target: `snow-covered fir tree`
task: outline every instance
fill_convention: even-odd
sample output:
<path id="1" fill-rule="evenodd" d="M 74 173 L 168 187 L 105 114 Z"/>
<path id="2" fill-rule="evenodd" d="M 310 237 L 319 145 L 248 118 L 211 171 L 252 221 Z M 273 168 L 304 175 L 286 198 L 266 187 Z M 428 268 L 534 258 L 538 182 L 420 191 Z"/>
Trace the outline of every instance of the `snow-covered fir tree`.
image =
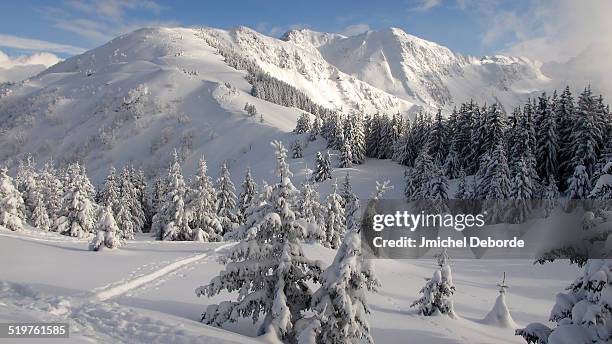
<path id="1" fill-rule="evenodd" d="M 295 140 L 297 141 L 294 141 L 291 147 L 292 149 L 292 158 L 297 159 L 302 158 L 303 156 L 302 146 L 300 140 Z"/>
<path id="2" fill-rule="evenodd" d="M 116 210 L 115 217 L 120 230 L 117 234 L 120 239 L 125 240 L 132 240 L 134 237 L 134 233 L 140 231 L 142 224 L 138 218 L 142 211 L 139 207 L 139 201 L 136 196 L 134 187 L 131 181 L 129 169 L 125 167 L 120 176 L 120 196 L 116 206 Z"/>
<path id="3" fill-rule="evenodd" d="M 189 224 L 189 218 L 185 203 L 187 194 L 187 188 L 182 174 L 177 152 L 175 151 L 169 168 L 167 174 L 164 187 L 164 197 L 158 212 L 154 217 L 153 222 L 153 229 L 158 240 L 179 241 L 190 241 L 196 239 L 193 231 Z"/>
<path id="4" fill-rule="evenodd" d="M 324 156 L 321 152 L 317 152 L 316 157 L 316 168 L 313 172 L 312 179 L 317 182 L 321 182 L 332 178 L 331 158 L 330 157 L 329 151 L 327 151 Z"/>
<path id="5" fill-rule="evenodd" d="M 578 165 L 574 168 L 574 172 L 571 178 L 567 181 L 568 188 L 566 193 L 568 199 L 587 199 L 591 190 L 591 186 L 585 165 Z"/>
<path id="6" fill-rule="evenodd" d="M 420 292 L 422 296 L 412 303 L 411 307 L 417 307 L 420 314 L 427 316 L 443 314 L 446 314 L 455 319 L 455 316 L 452 297 L 455 291 L 450 265 L 450 261 L 445 248 L 440 254 L 436 255 L 437 264 L 439 268 L 435 270 L 432 277 L 426 279 L 426 283 Z"/>
<path id="7" fill-rule="evenodd" d="M 602 135 L 596 122 L 596 102 L 592 94 L 590 87 L 587 87 L 580 95 L 577 103 L 576 112 L 574 116 L 575 122 L 573 130 L 571 134 L 571 144 L 573 148 L 572 154 L 570 158 L 572 172 L 579 165 L 584 166 L 586 172 L 589 177 L 593 175 L 594 170 L 594 166 L 597 161 L 598 143 L 598 138 Z"/>
<path id="8" fill-rule="evenodd" d="M 320 195 L 315 184 L 306 183 L 302 185 L 299 199 L 297 209 L 301 219 L 303 219 L 306 232 L 305 240 L 316 242 L 325 242 L 326 237 L 325 226 L 325 209 L 320 202 Z"/>
<path id="9" fill-rule="evenodd" d="M 164 196 L 164 179 L 162 176 L 158 175 L 155 179 L 153 183 L 151 194 L 151 202 L 152 216 L 158 213 L 161 208 L 161 206 Z"/>
<path id="10" fill-rule="evenodd" d="M 577 279 L 566 288 L 567 292 L 557 294 L 555 303 L 550 313 L 549 321 L 557 323 L 555 328 L 551 328 L 541 323 L 532 323 L 521 329 L 516 329 L 516 335 L 522 336 L 528 343 L 543 343 L 554 344 L 577 343 L 609 343 L 612 339 L 612 313 L 610 309 L 610 295 L 612 295 L 612 286 L 609 282 L 609 277 L 612 272 L 612 262 L 608 259 L 588 259 Z"/>
<path id="11" fill-rule="evenodd" d="M 239 222 L 235 213 L 236 207 L 236 197 L 234 184 L 231 180 L 230 173 L 226 162 L 223 162 L 221 166 L 220 176 L 217 180 L 216 186 L 217 194 L 217 200 L 216 207 L 217 213 L 222 223 L 224 234 L 232 230 L 234 225 Z"/>
<path id="12" fill-rule="evenodd" d="M 1 226 L 13 231 L 21 230 L 25 217 L 24 210 L 25 208 L 23 199 L 20 192 L 17 189 L 13 182 L 13 179 L 9 176 L 6 168 L 2 167 L 0 170 L 0 226 Z"/>
<path id="13" fill-rule="evenodd" d="M 549 175 L 548 180 L 544 187 L 542 194 L 542 202 L 543 200 L 542 209 L 543 207 L 545 217 L 548 217 L 557 206 L 558 205 L 558 201 L 560 197 L 560 193 L 557 187 L 557 183 L 552 175 Z"/>
<path id="14" fill-rule="evenodd" d="M 501 283 L 497 284 L 497 287 L 499 287 L 499 294 L 491 311 L 487 314 L 483 320 L 483 323 L 507 328 L 517 328 L 518 326 L 514 321 L 509 311 L 506 300 L 506 291 L 509 287 L 506 283 L 506 274 L 504 271 L 503 276 Z"/>
<path id="15" fill-rule="evenodd" d="M 557 178 L 564 185 L 565 181 L 573 174 L 573 167 L 571 162 L 575 148 L 572 143 L 572 133 L 575 122 L 574 117 L 574 100 L 568 85 L 561 94 L 555 106 L 555 114 L 557 122 L 557 129 L 559 136 L 559 150 L 557 162 L 559 162 L 558 171 L 559 174 Z"/>
<path id="16" fill-rule="evenodd" d="M 120 187 L 118 181 L 117 182 L 116 170 L 112 165 L 109 170 L 108 175 L 106 178 L 98 200 L 99 204 L 104 207 L 109 206 L 115 215 L 117 214 L 120 197 Z"/>
<path id="17" fill-rule="evenodd" d="M 295 130 L 294 128 L 294 133 L 299 134 L 301 134 L 306 133 L 310 131 L 311 127 L 310 115 L 307 113 L 302 113 L 298 119 L 297 122 Z"/>
<path id="18" fill-rule="evenodd" d="M 556 100 L 550 101 L 544 92 L 538 99 L 539 101 L 538 112 L 536 118 L 536 149 L 535 156 L 537 163 L 538 173 L 541 179 L 545 180 L 550 175 L 557 176 L 557 168 L 558 164 L 557 160 L 559 147 L 557 129 L 557 123 L 554 110 Z"/>
<path id="19" fill-rule="evenodd" d="M 256 108 L 253 104 L 249 104 L 248 102 L 246 103 L 245 104 L 244 109 L 250 117 L 256 117 L 256 116 L 258 113 Z"/>
<path id="20" fill-rule="evenodd" d="M 52 163 L 46 163 L 40 175 L 40 183 L 45 206 L 51 223 L 51 230 L 56 231 L 56 224 L 62 208 L 62 200 L 64 193 L 63 185 L 58 175 L 58 171 L 52 167 Z"/>
<path id="21" fill-rule="evenodd" d="M 428 139 L 427 146 L 429 150 L 428 153 L 432 158 L 434 162 L 441 165 L 445 163 L 445 158 L 447 154 L 448 129 L 441 110 L 438 111 L 435 117 L 434 122 L 429 131 L 428 135 Z"/>
<path id="22" fill-rule="evenodd" d="M 305 231 L 298 220 L 289 198 L 294 197 L 297 191 L 290 182 L 291 173 L 285 161 L 287 152 L 280 142 L 274 142 L 277 156 L 277 173 L 280 181 L 269 187 L 271 192 L 262 192 L 253 211 L 249 213 L 246 224 L 238 230 L 237 237 L 240 241 L 229 249 L 228 253 L 220 260 L 227 264 L 224 270 L 208 284 L 195 289 L 197 295 L 215 296 L 223 291 L 231 292 L 240 290 L 241 296 L 235 301 L 225 301 L 217 305 L 210 305 L 203 314 L 202 321 L 213 326 L 221 326 L 226 323 L 249 317 L 256 322 L 263 316 L 259 334 L 268 333 L 288 342 L 295 341 L 294 324 L 300 318 L 303 311 L 310 307 L 312 295 L 307 283 L 320 275 L 321 267 L 304 256 L 299 242 L 304 237 Z"/>
<path id="23" fill-rule="evenodd" d="M 515 169 L 515 174 L 513 178 L 513 182 L 510 186 L 509 196 L 513 205 L 507 215 L 507 220 L 511 223 L 522 223 L 525 221 L 532 210 L 533 186 L 524 160 L 520 159 L 517 163 Z M 552 172 L 549 176 L 553 176 Z"/>
<path id="24" fill-rule="evenodd" d="M 358 164 L 363 164 L 365 160 L 366 156 L 366 147 L 364 123 L 362 117 L 354 114 L 349 117 L 349 121 L 351 124 L 351 141 L 350 141 L 353 163 Z"/>
<path id="25" fill-rule="evenodd" d="M 581 245 L 577 246 L 568 244 L 553 248 L 539 257 L 536 262 L 541 264 L 559 259 L 567 259 L 583 268 L 576 279 L 566 288 L 566 292 L 557 294 L 555 303 L 552 309 L 548 320 L 557 324 L 552 329 L 542 323 L 532 323 L 521 329 L 516 330 L 516 334 L 521 336 L 529 343 L 545 343 L 554 344 L 577 343 L 607 343 L 612 341 L 612 312 L 610 312 L 610 298 L 612 294 L 612 285 L 609 277 L 612 273 L 612 263 L 610 259 L 589 258 L 592 252 L 596 255 L 610 241 L 611 233 L 609 229 L 612 224 L 612 217 L 605 203 L 600 203 L 594 211 L 587 210 L 583 213 L 582 222 L 582 227 L 577 229 L 582 233 Z"/>
<path id="26" fill-rule="evenodd" d="M 465 171 L 462 168 L 459 174 L 459 181 L 457 189 L 453 198 L 461 200 L 469 199 L 470 195 L 469 188 L 467 183 Z"/>
<path id="27" fill-rule="evenodd" d="M 408 174 L 405 175 L 405 196 L 407 200 L 412 201 L 428 198 L 429 183 L 432 178 L 432 173 L 436 168 L 430 155 L 429 155 L 427 147 L 424 147 L 419 154 L 414 163 L 414 167 L 408 170 Z"/>
<path id="28" fill-rule="evenodd" d="M 344 208 L 342 207 L 343 199 L 337 191 L 337 184 L 332 185 L 332 191 L 328 196 L 326 200 L 325 225 L 326 235 L 325 245 L 335 249 L 339 247 L 342 239 L 346 231 L 346 221 Z"/>
<path id="29" fill-rule="evenodd" d="M 51 228 L 51 223 L 42 192 L 37 189 L 34 194 L 34 209 L 32 213 L 31 220 L 33 226 L 44 231 L 49 231 Z"/>
<path id="30" fill-rule="evenodd" d="M 376 291 L 380 284 L 374 273 L 371 265 L 364 262 L 359 231 L 349 230 L 346 235 L 332 263 L 321 275 L 321 287 L 314 293 L 311 309 L 315 312 L 315 316 L 301 320 L 296 326 L 299 330 L 298 344 L 331 343 L 374 343 L 367 316 L 371 312 L 366 299 L 366 291 Z"/>
<path id="31" fill-rule="evenodd" d="M 608 200 L 612 199 L 612 160 L 605 165 L 601 169 L 598 173 L 598 177 L 594 184 L 594 186 L 589 195 L 590 198 L 603 200 L 607 199 Z"/>
<path id="32" fill-rule="evenodd" d="M 130 173 L 131 181 L 135 190 L 136 208 L 132 211 L 138 219 L 138 222 L 142 224 L 140 230 L 143 232 L 147 232 L 150 230 L 152 213 L 151 204 L 148 193 L 148 187 L 144 171 L 140 169 L 138 171 L 131 167 Z"/>
<path id="33" fill-rule="evenodd" d="M 460 165 L 460 161 L 455 148 L 455 144 L 453 142 L 450 147 L 444 163 L 443 169 L 446 176 L 450 179 L 455 179 L 460 177 L 461 166 Z"/>
<path id="34" fill-rule="evenodd" d="M 61 234 L 77 237 L 83 237 L 92 232 L 95 219 L 96 206 L 93 199 L 94 195 L 94 190 L 85 172 L 77 162 L 69 165 L 65 173 L 67 181 L 63 202 L 63 207 L 61 211 L 61 215 L 57 220 L 57 229 Z"/>
<path id="35" fill-rule="evenodd" d="M 346 226 L 347 230 L 352 230 L 356 229 L 359 225 L 359 214 L 360 202 L 358 196 L 353 192 L 351 182 L 351 178 L 349 173 L 347 172 L 344 179 L 343 184 L 341 195 L 343 202 L 344 210 L 345 208 Z"/>
<path id="36" fill-rule="evenodd" d="M 238 216 L 238 219 L 241 224 L 246 220 L 247 209 L 252 205 L 256 198 L 257 194 L 257 185 L 251 174 L 251 169 L 247 168 L 244 181 L 241 186 L 241 190 L 238 198 L 238 202 L 236 215 Z"/>
<path id="37" fill-rule="evenodd" d="M 313 121 L 312 125 L 309 130 L 308 135 L 309 142 L 310 141 L 315 141 L 318 135 L 320 135 L 321 131 L 321 119 L 317 117 Z"/>
<path id="38" fill-rule="evenodd" d="M 342 168 L 347 168 L 352 167 L 353 161 L 353 159 L 351 147 L 349 143 L 345 141 L 341 148 L 341 152 L 339 162 L 339 167 Z"/>
<path id="39" fill-rule="evenodd" d="M 207 174 L 207 165 L 206 160 L 202 157 L 199 161 L 197 174 L 193 178 L 188 194 L 187 208 L 189 213 L 190 227 L 194 229 L 198 241 L 220 241 L 223 233 L 223 229 L 218 217 L 216 210 L 216 192 L 213 187 L 211 179 Z"/>
<path id="40" fill-rule="evenodd" d="M 93 251 L 98 251 L 103 248 L 113 249 L 118 248 L 121 244 L 119 237 L 119 228 L 114 218 L 112 209 L 110 205 L 108 205 L 101 208 L 99 218 L 95 225 L 95 235 L 88 248 Z"/>

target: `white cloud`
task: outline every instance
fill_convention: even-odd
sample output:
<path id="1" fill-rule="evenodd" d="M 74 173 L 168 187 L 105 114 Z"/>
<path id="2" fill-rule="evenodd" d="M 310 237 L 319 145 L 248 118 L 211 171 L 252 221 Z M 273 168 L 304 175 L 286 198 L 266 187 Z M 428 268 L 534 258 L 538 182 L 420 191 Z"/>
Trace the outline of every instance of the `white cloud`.
<path id="1" fill-rule="evenodd" d="M 58 53 L 75 54 L 83 53 L 84 49 L 76 46 L 60 44 L 41 40 L 27 38 L 5 34 L 0 34 L 0 46 L 24 50 L 41 51 L 49 51 Z"/>
<path id="2" fill-rule="evenodd" d="M 419 4 L 411 8 L 412 11 L 420 12 L 424 12 L 432 9 L 440 5 L 441 5 L 442 1 L 440 0 L 421 0 Z"/>
<path id="3" fill-rule="evenodd" d="M 365 32 L 369 30 L 370 30 L 370 26 L 368 24 L 364 23 L 358 23 L 360 24 L 356 24 L 350 25 L 345 28 L 340 33 L 346 36 L 354 36 Z"/>
<path id="4" fill-rule="evenodd" d="M 45 52 L 34 53 L 34 54 L 27 56 L 26 55 L 13 58 L 11 58 L 0 50 L 0 82 L 11 81 L 19 81 L 34 75 L 51 66 L 61 61 L 59 57 L 53 54 Z"/>
<path id="5" fill-rule="evenodd" d="M 130 11 L 138 10 L 157 15 L 164 8 L 155 1 L 141 0 L 64 0 L 63 5 L 52 8 L 45 8 L 40 11 L 48 14 L 48 18 L 53 21 L 55 27 L 82 37 L 94 45 L 102 44 L 119 35 L 142 27 L 163 26 L 177 26 L 177 21 L 145 20 L 138 20 L 130 19 Z"/>
<path id="6" fill-rule="evenodd" d="M 612 12 L 612 1 L 601 0 L 576 1 L 572 0 L 559 0 L 555 1 L 534 1 L 527 10 L 497 13 L 490 18 L 490 28 L 483 37 L 483 44 L 491 44 L 510 39 L 501 53 L 518 56 L 524 56 L 544 62 L 554 62 L 543 66 L 544 70 L 550 76 L 562 83 L 569 83 L 576 87 L 582 87 L 591 82 L 599 92 L 612 96 L 612 80 L 607 76 L 612 75 L 612 61 L 609 57 L 612 52 L 612 22 L 609 17 Z"/>

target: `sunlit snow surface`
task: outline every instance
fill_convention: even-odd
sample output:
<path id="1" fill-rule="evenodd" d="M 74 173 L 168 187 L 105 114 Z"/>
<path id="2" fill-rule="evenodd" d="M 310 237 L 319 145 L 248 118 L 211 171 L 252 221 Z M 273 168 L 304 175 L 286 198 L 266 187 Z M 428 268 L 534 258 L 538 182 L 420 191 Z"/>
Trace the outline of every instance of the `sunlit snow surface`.
<path id="1" fill-rule="evenodd" d="M 201 324 L 198 320 L 206 305 L 236 296 L 223 294 L 211 299 L 195 297 L 194 289 L 210 280 L 221 268 L 216 259 L 227 243 L 157 242 L 144 234 L 117 251 L 89 252 L 85 241 L 30 229 L 18 233 L 0 229 L 0 322 L 15 321 L 66 321 L 71 323 L 71 342 L 115 342 L 147 343 L 153 341 L 179 343 L 239 343 L 266 342 L 267 338 L 254 338 L 256 328 L 248 319 L 229 326 L 226 331 Z M 431 260 L 377 260 L 374 266 L 383 286 L 378 293 L 367 295 L 373 312 L 369 317 L 376 343 L 522 343 L 522 339 L 513 335 L 513 329 L 486 325 L 481 321 L 493 306 L 498 293 L 496 286 L 505 270 L 510 287 L 506 300 L 513 318 L 520 326 L 535 321 L 545 322 L 556 295 L 576 276 L 577 269 L 564 262 L 540 266 L 524 260 L 457 260 L 452 263 L 454 281 L 456 286 L 455 309 L 460 318 L 455 320 L 445 317 L 422 317 L 408 307 L 417 297 L 418 291 L 435 266 Z M 305 252 L 309 257 L 330 262 L 335 252 L 318 246 L 306 245 Z"/>

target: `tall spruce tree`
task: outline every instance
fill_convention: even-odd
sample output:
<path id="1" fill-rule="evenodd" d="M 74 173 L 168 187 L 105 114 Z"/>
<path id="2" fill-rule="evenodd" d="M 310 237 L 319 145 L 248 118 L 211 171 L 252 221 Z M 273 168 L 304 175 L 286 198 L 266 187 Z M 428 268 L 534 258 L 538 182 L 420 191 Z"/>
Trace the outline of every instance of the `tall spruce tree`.
<path id="1" fill-rule="evenodd" d="M 22 196 L 13 183 L 13 179 L 9 176 L 6 168 L 2 167 L 0 170 L 0 225 L 12 231 L 17 231 L 22 229 L 23 222 L 25 219 L 24 208 L 25 208 Z"/>
<path id="2" fill-rule="evenodd" d="M 318 278 L 322 267 L 305 257 L 299 243 L 305 232 L 299 221 L 288 197 L 293 197 L 297 191 L 291 183 L 291 174 L 286 163 L 286 150 L 280 142 L 274 142 L 277 152 L 277 173 L 279 181 L 270 187 L 270 192 L 262 192 L 258 201 L 258 207 L 251 212 L 243 229 L 236 235 L 240 242 L 232 247 L 221 261 L 226 263 L 225 270 L 207 284 L 196 289 L 196 295 L 214 296 L 224 291 L 231 292 L 241 290 L 241 296 L 235 301 L 225 301 L 217 305 L 210 305 L 203 314 L 202 321 L 210 325 L 219 326 L 242 318 L 251 317 L 255 323 L 263 315 L 259 333 L 268 333 L 288 342 L 295 340 L 294 324 L 299 320 L 303 311 L 310 307 L 312 295 L 307 283 Z"/>
<path id="3" fill-rule="evenodd" d="M 235 187 L 230 177 L 230 173 L 226 162 L 223 162 L 221 166 L 221 170 L 219 178 L 217 180 L 217 200 L 216 207 L 217 213 L 222 223 L 224 231 L 224 234 L 232 230 L 234 225 L 238 223 L 238 220 L 235 214 L 236 202 Z"/>
<path id="4" fill-rule="evenodd" d="M 549 100 L 544 92 L 538 99 L 539 103 L 536 124 L 536 149 L 535 156 L 537 163 L 538 174 L 542 180 L 546 180 L 549 175 L 558 176 L 557 168 L 558 164 L 557 159 L 559 147 L 558 141 L 557 126 L 554 109 L 556 100 Z"/>
<path id="5" fill-rule="evenodd" d="M 181 170 L 178 155 L 175 149 L 165 180 L 163 200 L 160 204 L 160 208 L 153 220 L 153 229 L 158 240 L 173 241 L 190 241 L 196 239 L 193 231 L 189 224 L 189 218 L 186 205 L 187 188 Z"/>
<path id="6" fill-rule="evenodd" d="M 190 226 L 197 233 L 198 241 L 220 241 L 223 233 L 223 229 L 218 217 L 216 207 L 216 193 L 212 184 L 211 178 L 207 174 L 207 165 L 206 160 L 202 157 L 199 161 L 197 174 L 194 177 L 189 190 L 188 205 L 189 212 Z"/>
<path id="7" fill-rule="evenodd" d="M 238 198 L 237 213 L 238 218 L 240 223 L 245 223 L 247 210 L 253 203 L 257 195 L 257 185 L 254 179 L 252 178 L 251 169 L 247 168 L 244 181 L 241 186 L 241 191 Z"/>

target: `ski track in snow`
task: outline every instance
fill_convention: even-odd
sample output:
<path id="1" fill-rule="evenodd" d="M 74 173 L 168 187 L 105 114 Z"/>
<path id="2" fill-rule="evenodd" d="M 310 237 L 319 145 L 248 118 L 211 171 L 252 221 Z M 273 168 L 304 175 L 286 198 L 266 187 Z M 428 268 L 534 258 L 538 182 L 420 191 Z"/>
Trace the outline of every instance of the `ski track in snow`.
<path id="1" fill-rule="evenodd" d="M 195 255 L 179 258 L 168 264 L 167 260 L 156 263 L 147 263 L 133 271 L 128 278 L 96 289 L 91 293 L 70 297 L 49 295 L 22 284 L 0 281 L 0 299 L 7 302 L 0 302 L 0 306 L 13 310 L 20 310 L 18 314 L 26 314 L 23 321 L 54 321 L 69 322 L 71 330 L 71 342 L 157 343 L 199 343 L 203 342 L 212 344 L 245 343 L 245 339 L 223 330 L 206 327 L 206 331 L 202 332 L 200 326 L 186 325 L 165 319 L 157 319 L 126 306 L 115 303 L 112 299 L 133 290 L 155 284 L 168 276 L 176 275 L 182 269 L 230 246 L 235 243 L 228 243 Z M 81 240 L 55 240 L 51 238 L 22 237 L 2 231 L 2 235 L 22 240 L 47 241 L 51 242 L 66 241 L 83 241 Z M 134 277 L 139 271 L 157 269 L 149 273 L 140 274 Z"/>
<path id="2" fill-rule="evenodd" d="M 148 274 L 138 275 L 140 276 L 121 282 L 112 284 L 109 286 L 95 292 L 92 297 L 100 301 L 106 301 L 110 299 L 121 295 L 127 292 L 153 282 L 181 268 L 205 258 L 208 257 L 211 252 L 217 252 L 233 244 L 234 243 L 230 243 L 194 256 L 179 259 L 155 271 Z"/>

